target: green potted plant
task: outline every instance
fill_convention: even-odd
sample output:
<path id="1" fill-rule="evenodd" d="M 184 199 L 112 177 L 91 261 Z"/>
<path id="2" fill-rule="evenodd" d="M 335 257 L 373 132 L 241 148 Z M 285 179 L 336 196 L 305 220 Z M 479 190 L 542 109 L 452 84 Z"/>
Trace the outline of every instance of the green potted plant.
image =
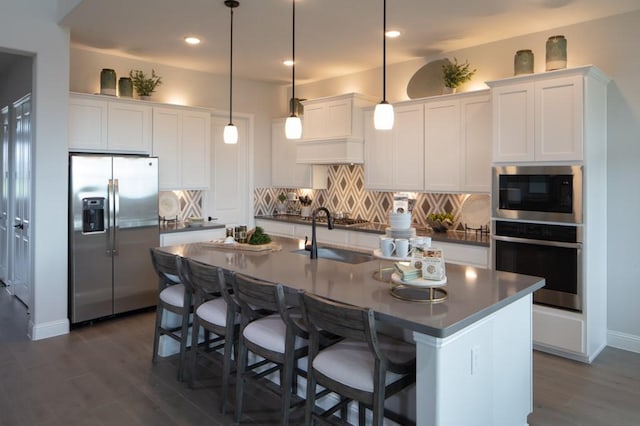
<path id="1" fill-rule="evenodd" d="M 130 70 L 129 75 L 133 83 L 134 88 L 141 99 L 146 99 L 155 91 L 156 87 L 162 84 L 162 78 L 156 74 L 153 69 L 150 77 L 141 70 Z"/>
<path id="2" fill-rule="evenodd" d="M 278 195 L 278 199 L 277 210 L 278 214 L 285 214 L 286 212 L 286 207 L 285 202 L 287 198 L 284 192 L 283 192 Z"/>
<path id="3" fill-rule="evenodd" d="M 445 88 L 444 93 L 455 93 L 457 87 L 466 82 L 471 80 L 471 79 L 477 70 L 475 69 L 471 70 L 468 61 L 459 64 L 454 56 L 454 63 L 448 60 L 442 65 Z"/>
<path id="4" fill-rule="evenodd" d="M 311 209 L 312 199 L 307 195 L 305 195 L 298 198 L 301 204 L 301 208 L 300 213 L 302 217 L 307 217 L 311 216 Z"/>

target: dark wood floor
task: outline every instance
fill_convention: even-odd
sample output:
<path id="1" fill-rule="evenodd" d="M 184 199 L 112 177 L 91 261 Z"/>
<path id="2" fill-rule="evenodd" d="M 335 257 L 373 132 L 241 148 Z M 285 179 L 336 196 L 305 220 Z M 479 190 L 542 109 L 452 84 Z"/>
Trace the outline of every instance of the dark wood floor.
<path id="1" fill-rule="evenodd" d="M 219 377 L 211 372 L 207 380 L 195 389 L 176 381 L 176 357 L 160 360 L 155 366 L 151 364 L 154 313 L 144 313 L 106 321 L 73 330 L 70 334 L 34 342 L 26 339 L 27 315 L 24 307 L 0 287 L 0 425 L 232 425 L 232 416 L 219 414 Z M 529 418 L 530 425 L 640 425 L 640 355 L 608 347 L 591 366 L 538 352 L 534 353 L 534 412 Z M 272 395 L 251 389 L 251 396 L 246 398 L 243 424 L 263 425 L 278 424 L 278 402 Z M 293 422 L 302 425 L 302 412 L 294 413 Z"/>

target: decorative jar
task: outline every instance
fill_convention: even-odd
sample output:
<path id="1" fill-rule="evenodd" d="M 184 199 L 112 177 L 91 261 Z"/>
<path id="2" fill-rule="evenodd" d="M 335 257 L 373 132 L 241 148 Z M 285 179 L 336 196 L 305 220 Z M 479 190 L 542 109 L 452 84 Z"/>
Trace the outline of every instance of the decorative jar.
<path id="1" fill-rule="evenodd" d="M 116 96 L 116 72 L 112 69 L 102 69 L 100 76 L 100 94 L 107 95 Z"/>
<path id="2" fill-rule="evenodd" d="M 518 50 L 515 55 L 514 60 L 514 75 L 528 74 L 532 74 L 534 71 L 534 56 L 532 51 L 528 49 L 524 50 Z"/>
<path id="3" fill-rule="evenodd" d="M 133 84 L 131 78 L 127 77 L 120 77 L 118 83 L 118 88 L 119 96 L 121 97 L 125 97 L 132 98 L 133 96 Z"/>
<path id="4" fill-rule="evenodd" d="M 566 68 L 567 64 L 567 41 L 563 35 L 550 36 L 546 43 L 546 71 L 548 71 Z"/>

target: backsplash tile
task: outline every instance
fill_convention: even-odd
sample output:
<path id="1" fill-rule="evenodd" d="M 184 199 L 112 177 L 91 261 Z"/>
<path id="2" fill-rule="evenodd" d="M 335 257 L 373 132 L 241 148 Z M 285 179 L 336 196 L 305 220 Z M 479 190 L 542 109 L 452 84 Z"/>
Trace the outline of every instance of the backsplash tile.
<path id="1" fill-rule="evenodd" d="M 170 191 L 178 195 L 180 203 L 180 212 L 178 218 L 179 221 L 183 221 L 187 218 L 192 217 L 201 217 L 203 209 L 202 203 L 203 201 L 203 191 L 197 190 L 183 190 L 179 191 Z"/>
<path id="2" fill-rule="evenodd" d="M 254 192 L 254 211 L 256 215 L 269 215 L 274 213 L 278 202 L 277 197 L 280 193 L 295 192 L 299 195 L 308 195 L 313 199 L 312 208 L 322 206 L 326 207 L 331 211 L 345 211 L 350 213 L 352 217 L 365 219 L 372 222 L 388 223 L 388 213 L 391 209 L 393 202 L 393 193 L 368 191 L 364 189 L 364 169 L 362 165 L 331 165 L 328 171 L 328 189 L 324 190 L 295 189 L 287 188 L 256 188 Z M 456 229 L 463 229 L 465 225 L 460 223 L 460 215 L 462 206 L 469 195 L 465 194 L 410 193 L 411 197 L 415 197 L 416 201 L 413 213 L 413 222 L 419 226 L 426 226 L 426 218 L 428 214 L 445 212 L 453 213 Z M 289 203 L 290 207 L 299 207 L 298 203 Z"/>

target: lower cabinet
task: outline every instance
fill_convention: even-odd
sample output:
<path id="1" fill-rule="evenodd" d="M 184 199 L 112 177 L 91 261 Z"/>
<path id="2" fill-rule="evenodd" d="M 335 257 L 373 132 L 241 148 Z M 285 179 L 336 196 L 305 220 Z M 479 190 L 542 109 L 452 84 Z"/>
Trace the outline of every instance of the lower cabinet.
<path id="1" fill-rule="evenodd" d="M 167 233 L 160 233 L 160 245 L 163 246 L 177 245 L 184 244 L 209 241 L 216 239 L 220 239 L 225 237 L 225 228 L 206 229 Z"/>
<path id="2" fill-rule="evenodd" d="M 441 248 L 443 252 L 443 255 L 447 263 L 467 265 L 483 268 L 488 268 L 490 264 L 489 247 L 466 244 L 454 243 L 450 243 L 439 241 L 432 241 L 432 247 Z"/>

